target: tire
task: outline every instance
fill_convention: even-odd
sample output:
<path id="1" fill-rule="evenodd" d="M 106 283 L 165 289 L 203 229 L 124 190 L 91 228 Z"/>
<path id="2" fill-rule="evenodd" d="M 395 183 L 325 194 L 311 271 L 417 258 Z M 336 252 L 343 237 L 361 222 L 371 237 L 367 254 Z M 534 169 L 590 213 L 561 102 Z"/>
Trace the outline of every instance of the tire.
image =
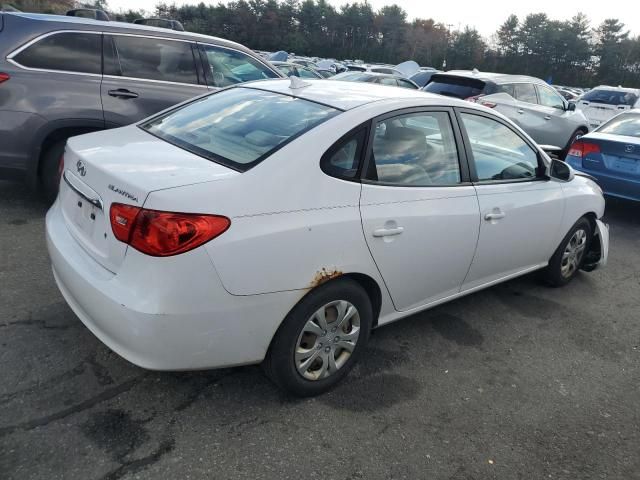
<path id="1" fill-rule="evenodd" d="M 301 397 L 315 396 L 327 391 L 338 383 L 348 374 L 367 345 L 373 320 L 371 301 L 363 288 L 355 281 L 348 279 L 339 279 L 318 287 L 305 296 L 289 313 L 276 333 L 264 362 L 263 366 L 268 377 L 281 389 L 293 395 Z M 341 317 L 345 323 L 338 329 Z"/>
<path id="2" fill-rule="evenodd" d="M 551 286 L 558 287 L 568 284 L 575 276 L 580 269 L 591 244 L 593 237 L 593 229 L 591 224 L 587 218 L 581 217 L 573 226 L 564 238 L 551 258 L 547 267 L 544 271 L 544 278 Z"/>
<path id="3" fill-rule="evenodd" d="M 43 153 L 40 168 L 40 183 L 42 190 L 42 196 L 49 205 L 54 202 L 58 194 L 61 170 L 60 164 L 66 143 L 66 139 L 57 142 L 52 145 Z"/>
<path id="4" fill-rule="evenodd" d="M 580 128 L 575 131 L 572 135 L 567 144 L 562 152 L 562 159 L 564 160 L 566 157 L 573 143 L 580 137 L 586 134 L 587 132 L 583 129 Z"/>

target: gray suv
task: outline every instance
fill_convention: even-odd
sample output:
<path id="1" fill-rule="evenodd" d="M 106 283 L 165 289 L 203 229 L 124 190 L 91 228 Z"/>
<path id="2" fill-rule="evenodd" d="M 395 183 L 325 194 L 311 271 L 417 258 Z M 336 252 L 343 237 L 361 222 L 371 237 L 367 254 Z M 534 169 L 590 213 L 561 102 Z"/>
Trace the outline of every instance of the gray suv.
<path id="1" fill-rule="evenodd" d="M 48 200 L 56 197 L 62 155 L 67 138 L 92 131 L 121 126 L 138 121 L 170 106 L 211 90 L 242 82 L 284 76 L 259 56 L 241 45 L 214 37 L 126 23 L 99 21 L 66 16 L 13 13 L 0 13 L 0 178 L 25 179 L 31 187 L 41 187 Z"/>
<path id="2" fill-rule="evenodd" d="M 474 71 L 454 71 L 434 74 L 423 90 L 430 92 L 465 99 L 495 109 L 516 123 L 539 144 L 556 146 L 561 148 L 563 157 L 575 140 L 589 131 L 587 119 L 582 112 L 576 110 L 575 104 L 569 103 L 557 91 L 542 80 L 534 77 Z"/>

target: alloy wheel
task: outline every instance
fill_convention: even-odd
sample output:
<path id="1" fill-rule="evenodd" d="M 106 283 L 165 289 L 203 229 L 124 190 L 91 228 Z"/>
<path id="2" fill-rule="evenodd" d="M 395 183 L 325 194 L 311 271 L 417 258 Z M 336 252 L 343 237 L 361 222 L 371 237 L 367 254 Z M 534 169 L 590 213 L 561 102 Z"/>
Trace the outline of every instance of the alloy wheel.
<path id="1" fill-rule="evenodd" d="M 586 248 L 587 234 L 584 229 L 577 229 L 574 233 L 565 247 L 560 266 L 563 277 L 568 278 L 572 276 L 579 267 Z"/>

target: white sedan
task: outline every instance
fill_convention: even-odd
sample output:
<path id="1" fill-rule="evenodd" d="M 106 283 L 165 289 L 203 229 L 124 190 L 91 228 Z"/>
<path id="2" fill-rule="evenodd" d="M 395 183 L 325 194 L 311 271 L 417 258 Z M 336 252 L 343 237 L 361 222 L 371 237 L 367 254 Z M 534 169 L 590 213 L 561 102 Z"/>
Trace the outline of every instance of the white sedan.
<path id="1" fill-rule="evenodd" d="M 550 158 L 521 130 L 500 114 L 465 101 L 379 85 L 294 79 L 257 82 L 205 95 L 131 126 L 71 138 L 67 144 L 59 197 L 47 215 L 47 241 L 56 282 L 73 311 L 99 339 L 127 360 L 147 369 L 170 370 L 214 368 L 263 362 L 275 384 L 297 395 L 321 394 L 344 377 L 364 351 L 371 329 L 540 268 L 553 286 L 566 284 L 581 270 L 592 270 L 607 261 L 608 229 L 600 220 L 605 206 L 601 190 L 591 179 L 575 174 L 568 165 Z"/>

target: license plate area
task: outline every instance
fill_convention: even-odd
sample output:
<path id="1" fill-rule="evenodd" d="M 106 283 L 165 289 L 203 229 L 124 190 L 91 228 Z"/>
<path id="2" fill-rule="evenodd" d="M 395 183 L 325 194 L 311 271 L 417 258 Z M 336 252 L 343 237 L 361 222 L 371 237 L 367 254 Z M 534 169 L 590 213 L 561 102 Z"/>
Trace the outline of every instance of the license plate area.
<path id="1" fill-rule="evenodd" d="M 613 168 L 618 171 L 630 173 L 637 173 L 638 169 L 638 164 L 636 160 L 630 159 L 620 158 L 616 158 L 613 163 Z"/>

